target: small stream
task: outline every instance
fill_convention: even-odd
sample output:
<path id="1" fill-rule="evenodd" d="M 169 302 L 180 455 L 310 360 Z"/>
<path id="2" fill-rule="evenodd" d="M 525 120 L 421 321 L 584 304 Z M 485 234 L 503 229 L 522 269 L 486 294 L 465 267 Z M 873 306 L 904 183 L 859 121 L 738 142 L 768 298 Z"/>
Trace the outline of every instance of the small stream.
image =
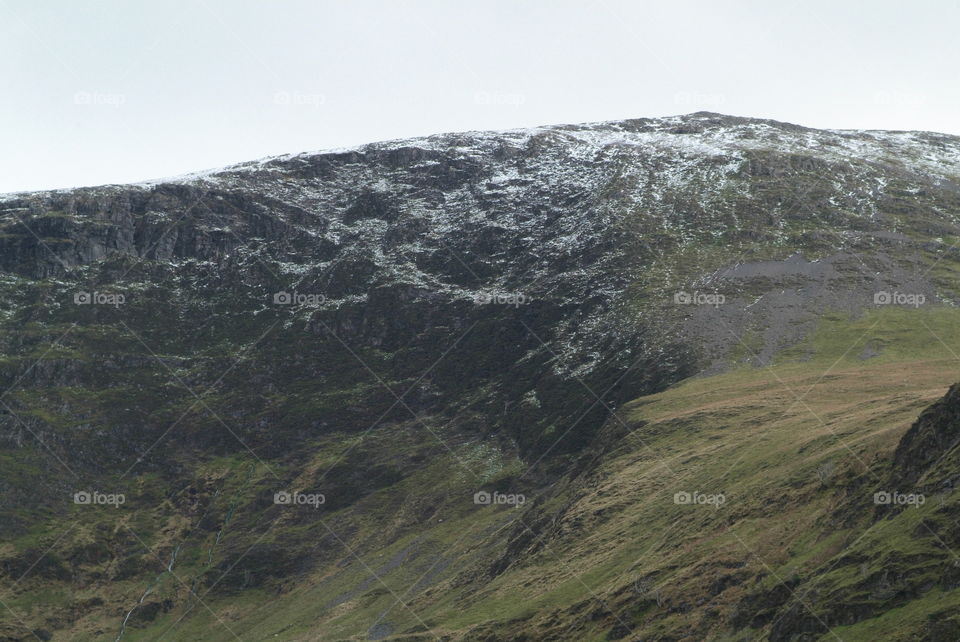
<path id="1" fill-rule="evenodd" d="M 214 550 L 221 540 L 225 530 L 232 520 L 236 510 L 240 503 L 244 492 L 250 484 L 256 468 L 255 464 L 250 464 L 244 479 L 229 507 L 220 528 L 217 533 L 214 541 L 208 549 L 206 563 L 197 574 L 190 589 L 190 595 L 195 596 L 201 578 L 212 567 Z M 177 558 L 186 539 L 203 520 L 212 508 L 208 508 L 186 534 L 185 540 L 176 546 L 167 565 L 166 570 L 157 575 L 148 586 L 135 605 L 127 613 L 123 619 L 119 633 L 113 642 L 120 642 L 124 635 L 130 618 L 136 610 L 153 591 L 164 576 L 173 571 Z M 220 489 L 214 493 L 214 501 L 220 494 Z"/>

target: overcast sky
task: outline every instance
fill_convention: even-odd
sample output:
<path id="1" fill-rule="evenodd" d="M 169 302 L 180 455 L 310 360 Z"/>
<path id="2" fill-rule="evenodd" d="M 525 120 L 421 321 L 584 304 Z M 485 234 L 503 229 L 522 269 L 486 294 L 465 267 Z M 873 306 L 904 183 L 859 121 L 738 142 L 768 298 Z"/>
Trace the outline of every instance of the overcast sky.
<path id="1" fill-rule="evenodd" d="M 756 1 L 491 1 L 251 1 L 229 0 L 147 1 L 0 0 L 0 192 L 135 181 L 172 175 L 266 156 L 449 131 L 505 128 L 710 111 L 783 120 L 815 127 L 921 129 L 960 134 L 960 50 L 956 33 L 960 18 L 957 1 Z"/>

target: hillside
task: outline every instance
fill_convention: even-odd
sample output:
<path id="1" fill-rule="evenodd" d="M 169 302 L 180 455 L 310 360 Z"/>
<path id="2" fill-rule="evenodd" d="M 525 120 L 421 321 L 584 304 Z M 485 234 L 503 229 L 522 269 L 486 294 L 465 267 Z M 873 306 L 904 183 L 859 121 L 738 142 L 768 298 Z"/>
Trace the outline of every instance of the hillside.
<path id="1" fill-rule="evenodd" d="M 108 640 L 587 639 L 951 640 L 960 638 L 957 477 L 959 379 L 960 139 L 935 133 L 816 130 L 778 122 L 699 113 L 679 117 L 444 135 L 274 158 L 152 183 L 0 196 L 0 462 L 0 639 Z"/>

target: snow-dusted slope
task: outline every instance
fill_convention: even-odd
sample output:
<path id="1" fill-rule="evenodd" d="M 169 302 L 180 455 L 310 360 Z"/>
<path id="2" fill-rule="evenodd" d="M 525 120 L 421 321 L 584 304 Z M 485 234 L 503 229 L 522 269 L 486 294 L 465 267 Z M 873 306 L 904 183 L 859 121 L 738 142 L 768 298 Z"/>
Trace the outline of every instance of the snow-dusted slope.
<path id="1" fill-rule="evenodd" d="M 43 519 L 59 526 L 63 501 L 75 479 L 28 443 L 38 440 L 87 482 L 127 483 L 144 508 L 137 516 L 158 541 L 185 543 L 182 561 L 203 587 L 216 588 L 215 563 L 235 581 L 221 586 L 225 593 L 254 585 L 279 594 L 299 574 L 325 562 L 311 517 L 279 518 L 271 493 L 322 484 L 336 531 L 353 534 L 362 553 L 376 557 L 434 517 L 434 506 L 476 493 L 478 482 L 453 467 L 461 458 L 505 489 L 549 487 L 602 441 L 599 431 L 622 403 L 694 375 L 741 363 L 766 364 L 787 347 L 800 348 L 826 312 L 860 313 L 893 292 L 933 306 L 958 303 L 958 138 L 922 133 L 820 131 L 781 123 L 701 113 L 680 117 L 444 135 L 279 157 L 144 184 L 5 195 L 0 202 L 0 366 L 12 414 L 0 414 L 1 443 L 18 457 L 0 487 L 0 529 L 31 531 Z M 94 613 L 105 621 L 127 612 L 157 572 L 123 528 L 83 522 L 89 537 L 63 553 L 70 570 L 50 565 L 43 592 L 69 577 L 133 577 L 130 585 L 106 583 L 103 602 L 59 609 L 55 625 L 70 628 L 74 612 Z M 328 610 L 371 589 L 365 578 L 334 592 Z M 277 517 L 279 535 L 249 558 L 266 522 Z M 27 569 L 38 557 L 13 551 L 0 568 Z M 485 567 L 513 564 L 518 547 L 485 560 Z M 380 500 L 385 487 L 405 497 L 396 505 Z M 93 305 L 93 295 L 108 295 L 123 304 Z M 197 526 L 201 503 L 217 519 Z M 167 608 L 157 597 L 152 617 Z"/>
<path id="2" fill-rule="evenodd" d="M 269 264 L 275 278 L 324 291 L 324 310 L 362 305 L 379 286 L 401 287 L 422 298 L 467 304 L 494 295 L 518 295 L 563 310 L 565 328 L 555 369 L 583 374 L 604 357 L 594 344 L 608 323 L 617 329 L 649 323 L 668 335 L 679 318 L 699 344 L 716 324 L 706 316 L 720 315 L 740 332 L 759 314 L 765 324 L 840 304 L 868 305 L 873 291 L 918 279 L 924 268 L 902 262 L 916 259 L 916 241 L 950 246 L 948 236 L 956 224 L 960 139 L 933 133 L 817 130 L 771 121 L 699 113 L 686 116 L 440 135 L 370 144 L 347 149 L 287 155 L 149 183 L 4 196 L 7 221 L 31 230 L 5 239 L 6 268 L 25 270 L 24 251 L 40 273 L 58 273 L 65 266 L 78 268 L 119 253 L 177 264 L 189 261 L 212 266 Z M 849 292 L 825 282 L 799 291 L 797 302 L 768 296 L 728 269 L 747 260 L 778 261 L 796 254 L 841 264 L 832 280 L 840 283 L 851 273 L 862 282 Z M 725 289 L 730 304 L 721 310 L 664 306 L 677 291 L 699 288 Z M 925 275 L 914 287 L 933 297 L 951 297 Z M 49 225 L 52 238 L 71 237 L 71 243 L 37 244 Z M 795 337 L 771 336 L 765 357 Z M 69 213 L 65 219 L 47 216 L 50 211 Z"/>

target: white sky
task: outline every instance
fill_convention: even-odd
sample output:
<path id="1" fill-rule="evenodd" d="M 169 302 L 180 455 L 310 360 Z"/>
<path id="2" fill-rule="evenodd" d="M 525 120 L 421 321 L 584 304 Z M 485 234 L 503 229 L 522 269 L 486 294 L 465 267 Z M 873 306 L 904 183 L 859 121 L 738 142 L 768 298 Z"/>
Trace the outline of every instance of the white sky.
<path id="1" fill-rule="evenodd" d="M 816 127 L 918 129 L 960 134 L 960 7 L 956 1 L 877 0 L 646 1 L 586 0 L 579 2 L 508 0 L 384 1 L 106 0 L 0 0 L 0 192 L 136 181 L 225 165 L 266 156 L 448 131 L 503 128 L 677 114 L 702 110 L 783 120 Z"/>

